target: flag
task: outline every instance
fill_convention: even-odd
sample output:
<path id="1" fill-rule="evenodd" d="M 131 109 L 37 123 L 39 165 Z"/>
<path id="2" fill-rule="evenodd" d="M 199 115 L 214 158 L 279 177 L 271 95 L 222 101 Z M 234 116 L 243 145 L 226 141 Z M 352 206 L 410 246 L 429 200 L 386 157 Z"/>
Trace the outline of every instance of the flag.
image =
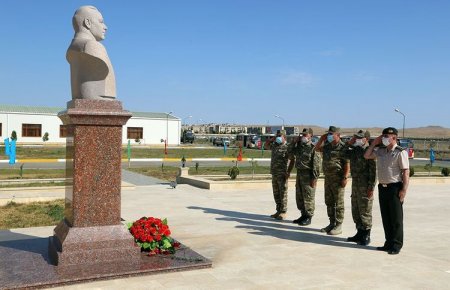
<path id="1" fill-rule="evenodd" d="M 127 151 L 127 156 L 129 162 L 131 158 L 131 147 L 130 140 L 128 140 Z"/>
<path id="2" fill-rule="evenodd" d="M 239 152 L 237 157 L 237 161 L 242 161 L 242 147 L 239 147 Z"/>
<path id="3" fill-rule="evenodd" d="M 430 152 L 430 161 L 431 165 L 434 163 L 435 159 L 435 153 L 433 149 L 431 147 Z"/>
<path id="4" fill-rule="evenodd" d="M 10 154 L 10 143 L 9 138 L 5 138 L 7 139 L 4 139 L 5 147 L 5 155 L 9 156 Z"/>
<path id="5" fill-rule="evenodd" d="M 16 160 L 16 140 L 11 140 L 10 145 L 10 153 L 9 158 L 10 156 L 9 164 L 15 164 Z"/>

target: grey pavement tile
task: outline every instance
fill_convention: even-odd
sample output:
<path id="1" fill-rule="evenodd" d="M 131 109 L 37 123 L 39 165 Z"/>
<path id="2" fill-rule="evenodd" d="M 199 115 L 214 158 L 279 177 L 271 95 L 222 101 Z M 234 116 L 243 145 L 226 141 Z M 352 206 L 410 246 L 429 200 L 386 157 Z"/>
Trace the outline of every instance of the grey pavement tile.
<path id="1" fill-rule="evenodd" d="M 355 231 L 350 209 L 350 188 L 346 188 L 345 215 L 342 235 L 332 237 L 319 232 L 320 228 L 327 224 L 326 208 L 324 204 L 323 187 L 318 188 L 316 194 L 316 212 L 311 225 L 307 227 L 299 227 L 290 222 L 299 216 L 295 203 L 295 188 L 290 188 L 289 193 L 287 221 L 279 222 L 267 217 L 275 210 L 271 190 L 260 190 L 210 191 L 182 185 L 173 190 L 162 184 L 125 189 L 122 193 L 122 217 L 129 221 L 145 216 L 167 217 L 174 237 L 201 254 L 213 261 L 213 268 L 189 272 L 161 274 L 66 286 L 61 289 L 271 289 L 275 286 L 285 289 L 447 289 L 450 280 L 450 225 L 448 206 L 450 202 L 449 185 L 433 183 L 425 184 L 415 183 L 413 179 L 404 205 L 405 221 L 405 244 L 400 255 L 392 256 L 373 248 L 384 243 L 384 238 L 377 195 L 374 202 L 372 240 L 371 246 L 363 247 L 345 241 L 346 237 L 353 235 Z M 33 237 L 44 237 L 52 233 L 52 226 L 36 229 L 16 229 L 6 232 L 0 230 L 0 240 L 6 240 L 23 235 Z"/>

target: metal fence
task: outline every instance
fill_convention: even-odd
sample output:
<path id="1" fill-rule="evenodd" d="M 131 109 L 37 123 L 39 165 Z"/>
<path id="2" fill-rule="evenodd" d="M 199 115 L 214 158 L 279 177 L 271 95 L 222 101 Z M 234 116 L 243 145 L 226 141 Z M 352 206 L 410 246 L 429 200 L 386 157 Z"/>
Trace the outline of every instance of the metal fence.
<path id="1" fill-rule="evenodd" d="M 409 139 L 414 143 L 415 158 L 422 157 L 428 158 L 429 156 L 430 148 L 432 148 L 435 152 L 437 159 L 450 159 L 450 138 L 441 139 L 425 138 L 413 138 Z"/>

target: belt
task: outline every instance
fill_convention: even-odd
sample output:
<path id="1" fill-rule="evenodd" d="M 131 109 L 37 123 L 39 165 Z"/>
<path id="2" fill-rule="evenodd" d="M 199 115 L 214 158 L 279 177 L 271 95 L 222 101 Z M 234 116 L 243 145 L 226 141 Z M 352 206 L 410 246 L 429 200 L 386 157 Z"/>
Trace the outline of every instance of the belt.
<path id="1" fill-rule="evenodd" d="M 393 186 L 403 183 L 401 182 L 398 182 L 394 183 L 380 183 L 381 186 L 386 188 L 387 187 Z"/>

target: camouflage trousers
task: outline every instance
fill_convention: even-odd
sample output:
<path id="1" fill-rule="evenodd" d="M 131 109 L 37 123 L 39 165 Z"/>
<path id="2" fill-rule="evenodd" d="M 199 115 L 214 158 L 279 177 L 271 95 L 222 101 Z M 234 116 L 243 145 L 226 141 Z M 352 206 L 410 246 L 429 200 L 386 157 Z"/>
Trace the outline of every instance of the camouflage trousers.
<path id="1" fill-rule="evenodd" d="M 335 175 L 325 174 L 325 203 L 327 207 L 327 214 L 331 223 L 335 223 L 342 224 L 344 217 L 344 198 L 345 188 L 341 186 L 342 179 L 342 175 Z"/>
<path id="2" fill-rule="evenodd" d="M 372 215 L 373 195 L 371 198 L 367 198 L 368 184 L 367 178 L 361 177 L 361 178 L 357 177 L 352 179 L 352 191 L 351 198 L 352 214 L 353 220 L 358 230 L 366 230 L 371 229 L 372 225 Z"/>
<path id="3" fill-rule="evenodd" d="M 315 205 L 315 188 L 311 187 L 310 184 L 312 179 L 310 170 L 297 170 L 296 183 L 296 201 L 297 207 L 300 211 L 302 216 L 306 216 L 311 217 L 314 215 Z"/>
<path id="4" fill-rule="evenodd" d="M 286 175 L 272 175 L 272 185 L 274 198 L 276 205 L 276 210 L 277 212 L 286 213 L 287 209 L 287 201 L 288 183 L 288 179 L 284 176 Z"/>

